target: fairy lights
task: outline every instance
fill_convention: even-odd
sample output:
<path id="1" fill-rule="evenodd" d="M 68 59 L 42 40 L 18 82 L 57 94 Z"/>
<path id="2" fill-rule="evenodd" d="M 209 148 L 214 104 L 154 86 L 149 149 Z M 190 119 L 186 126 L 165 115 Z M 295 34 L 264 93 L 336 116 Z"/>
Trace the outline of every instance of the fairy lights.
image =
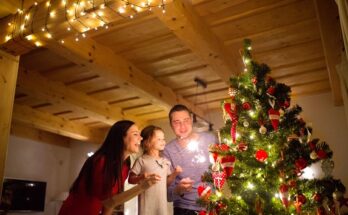
<path id="1" fill-rule="evenodd" d="M 166 0 L 113 0 L 100 2 L 95 0 L 61 0 L 56 3 L 51 0 L 40 3 L 34 2 L 32 6 L 28 9 L 17 8 L 17 14 L 13 16 L 13 20 L 7 23 L 8 27 L 4 40 L 6 42 L 15 38 L 20 37 L 32 42 L 36 46 L 41 46 L 44 44 L 38 38 L 56 40 L 57 42 L 64 43 L 64 41 L 55 33 L 60 31 L 60 29 L 54 29 L 63 25 L 69 34 L 74 34 L 76 43 L 80 39 L 87 38 L 87 32 L 91 30 L 98 30 L 102 27 L 109 30 L 110 22 L 117 20 L 115 16 L 132 19 L 139 13 L 145 11 L 149 11 L 155 8 L 162 9 L 162 12 L 165 13 Z M 44 24 L 38 26 L 34 21 L 39 22 L 37 17 L 45 17 Z M 66 22 L 62 24 L 62 15 Z"/>

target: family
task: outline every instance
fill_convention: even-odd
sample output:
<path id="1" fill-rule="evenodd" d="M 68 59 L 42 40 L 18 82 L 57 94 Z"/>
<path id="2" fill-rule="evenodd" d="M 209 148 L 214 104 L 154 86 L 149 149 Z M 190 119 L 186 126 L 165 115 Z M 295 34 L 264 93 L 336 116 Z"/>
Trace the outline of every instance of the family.
<path id="1" fill-rule="evenodd" d="M 115 207 L 134 197 L 139 195 L 139 215 L 164 215 L 168 214 L 167 202 L 173 202 L 173 215 L 196 215 L 202 208 L 195 202 L 198 197 L 197 188 L 200 183 L 200 176 L 210 167 L 208 146 L 216 142 L 216 138 L 213 134 L 206 132 L 197 133 L 193 131 L 193 121 L 190 110 L 185 105 L 177 104 L 169 111 L 169 119 L 171 127 L 177 138 L 166 144 L 163 129 L 152 125 L 146 127 L 140 131 L 134 122 L 126 120 L 116 122 L 110 129 L 101 147 L 90 157 L 85 162 L 78 176 L 70 188 L 69 196 L 64 202 L 58 215 L 74 215 L 78 214 L 89 215 L 111 215 Z M 139 152 L 141 146 L 144 152 L 131 167 L 130 155 Z M 123 188 L 127 178 L 129 183 L 137 185 L 125 192 Z"/>

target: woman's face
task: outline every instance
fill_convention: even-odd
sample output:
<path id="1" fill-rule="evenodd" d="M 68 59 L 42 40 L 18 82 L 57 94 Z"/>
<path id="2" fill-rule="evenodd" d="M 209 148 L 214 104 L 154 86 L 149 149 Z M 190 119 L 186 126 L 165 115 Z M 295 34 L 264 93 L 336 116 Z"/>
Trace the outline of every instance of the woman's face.
<path id="1" fill-rule="evenodd" d="M 138 128 L 134 123 L 128 130 L 126 135 L 123 140 L 124 140 L 125 148 L 125 153 L 124 151 L 125 157 L 126 157 L 133 153 L 138 153 L 139 151 L 140 143 L 142 139 L 140 132 Z"/>

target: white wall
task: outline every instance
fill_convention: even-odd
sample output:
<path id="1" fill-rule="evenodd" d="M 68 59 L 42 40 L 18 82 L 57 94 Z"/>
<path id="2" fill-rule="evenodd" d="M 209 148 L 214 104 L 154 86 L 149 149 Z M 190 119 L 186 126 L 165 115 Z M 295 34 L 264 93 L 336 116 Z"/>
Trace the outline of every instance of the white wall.
<path id="1" fill-rule="evenodd" d="M 332 97 L 330 93 L 313 96 L 306 96 L 299 98 L 294 98 L 292 103 L 296 102 L 298 104 L 302 107 L 303 111 L 302 115 L 304 120 L 308 123 L 312 123 L 313 133 L 313 137 L 316 137 L 325 142 L 328 143 L 333 152 L 333 158 L 335 165 L 333 174 L 335 178 L 341 179 L 345 186 L 348 188 L 348 173 L 346 165 L 348 160 L 347 154 L 348 152 L 348 129 L 346 117 L 344 107 L 342 106 L 337 107 L 333 105 Z"/>
<path id="2" fill-rule="evenodd" d="M 10 136 L 10 140 L 8 148 L 7 157 L 5 168 L 5 177 L 29 180 L 35 180 L 47 182 L 46 193 L 45 213 L 30 213 L 33 214 L 51 214 L 54 209 L 52 202 L 60 193 L 68 187 L 68 181 L 66 180 L 69 176 L 70 160 L 70 149 L 49 144 L 41 143 L 34 141 L 13 136 Z"/>

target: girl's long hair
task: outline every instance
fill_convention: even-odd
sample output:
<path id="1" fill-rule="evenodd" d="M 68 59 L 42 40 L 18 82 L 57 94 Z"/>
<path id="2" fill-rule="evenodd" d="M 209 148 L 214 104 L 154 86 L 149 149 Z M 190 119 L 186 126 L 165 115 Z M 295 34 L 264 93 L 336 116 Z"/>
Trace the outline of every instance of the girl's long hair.
<path id="1" fill-rule="evenodd" d="M 122 184 L 122 167 L 125 162 L 130 162 L 129 158 L 128 160 L 123 161 L 125 147 L 124 138 L 127 134 L 128 129 L 135 123 L 128 120 L 122 120 L 115 123 L 110 129 L 103 143 L 99 149 L 95 152 L 93 156 L 89 157 L 84 164 L 77 178 L 71 187 L 70 192 L 77 192 L 82 179 L 85 180 L 86 189 L 87 193 L 91 195 L 92 193 L 94 183 L 93 182 L 93 178 L 94 166 L 98 163 L 99 159 L 103 159 L 106 161 L 104 162 L 103 177 L 104 181 L 102 189 L 103 193 L 109 195 L 111 194 L 112 188 L 115 184 L 117 182 L 119 192 L 123 189 Z"/>

